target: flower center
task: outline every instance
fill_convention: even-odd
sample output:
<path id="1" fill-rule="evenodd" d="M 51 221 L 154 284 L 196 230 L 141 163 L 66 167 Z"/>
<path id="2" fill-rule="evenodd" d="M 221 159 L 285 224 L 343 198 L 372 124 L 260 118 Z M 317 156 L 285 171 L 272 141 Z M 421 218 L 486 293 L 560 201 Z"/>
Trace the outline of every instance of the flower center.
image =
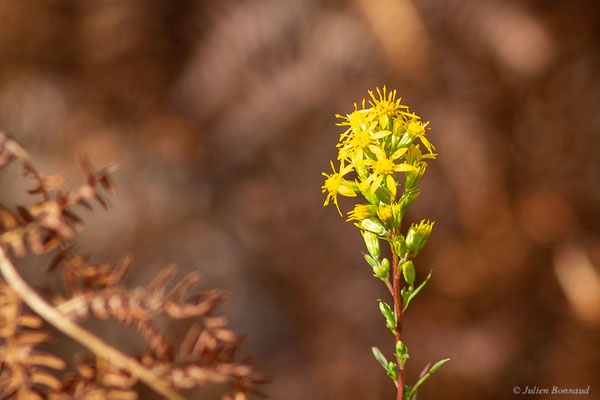
<path id="1" fill-rule="evenodd" d="M 331 193 L 337 193 L 338 189 L 342 182 L 342 176 L 338 173 L 334 173 L 327 178 L 324 184 L 324 188 L 330 192 Z"/>
<path id="2" fill-rule="evenodd" d="M 374 170 L 379 173 L 382 174 L 388 174 L 392 172 L 395 166 L 395 164 L 392 160 L 385 158 L 383 159 L 377 160 L 374 165 Z"/>
<path id="3" fill-rule="evenodd" d="M 369 133 L 365 131 L 357 131 L 354 137 L 354 142 L 356 147 L 359 148 L 366 148 L 370 143 L 371 139 Z"/>

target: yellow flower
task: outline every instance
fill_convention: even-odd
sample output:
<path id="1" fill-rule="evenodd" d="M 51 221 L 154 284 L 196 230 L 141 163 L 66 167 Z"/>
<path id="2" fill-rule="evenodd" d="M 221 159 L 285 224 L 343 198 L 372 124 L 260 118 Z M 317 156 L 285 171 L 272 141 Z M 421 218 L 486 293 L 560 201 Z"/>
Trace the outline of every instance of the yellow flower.
<path id="1" fill-rule="evenodd" d="M 377 211 L 377 205 L 372 205 L 358 204 L 354 206 L 354 210 L 348 213 L 348 217 L 347 221 L 354 220 L 362 221 L 361 220 L 375 216 Z"/>
<path id="2" fill-rule="evenodd" d="M 334 202 L 341 216 L 343 216 L 339 208 L 337 197 L 338 194 L 348 197 L 357 197 L 356 192 L 357 186 L 355 182 L 349 181 L 342 177 L 352 170 L 352 165 L 344 166 L 343 160 L 340 165 L 340 173 L 336 172 L 332 161 L 331 163 L 330 161 L 333 172 L 332 174 L 321 173 L 327 178 L 322 188 L 322 193 L 328 192 L 327 196 L 324 203 L 324 207 L 328 205 L 331 198 Z"/>
<path id="3" fill-rule="evenodd" d="M 373 173 L 364 181 L 370 183 L 370 193 L 373 195 L 385 178 L 388 191 L 395 197 L 396 191 L 396 184 L 393 176 L 394 172 L 403 172 L 415 170 L 415 167 L 405 163 L 396 164 L 395 161 L 403 155 L 407 150 L 407 148 L 401 148 L 388 157 L 383 149 L 375 146 L 371 146 L 370 149 L 376 157 L 376 160 L 369 159 L 365 161 L 365 164 L 371 167 Z"/>
<path id="4" fill-rule="evenodd" d="M 429 122 L 424 123 L 417 118 L 410 119 L 407 124 L 407 135 L 410 137 L 418 137 L 426 148 L 431 155 L 435 150 L 436 150 L 432 143 L 427 140 L 425 132 Z"/>
<path id="5" fill-rule="evenodd" d="M 408 106 L 402 105 L 400 97 L 397 101 L 395 89 L 388 94 L 384 85 L 382 94 L 379 88 L 376 89 L 379 98 L 376 98 L 373 92 L 369 90 L 369 94 L 372 99 L 369 103 L 378 117 L 378 121 L 382 129 L 387 129 L 389 122 L 394 116 L 408 114 L 404 110 L 408 111 Z"/>
<path id="6" fill-rule="evenodd" d="M 336 117 L 347 120 L 344 122 L 339 123 L 335 125 L 342 126 L 349 126 L 349 128 L 342 136 L 346 134 L 351 131 L 367 130 L 368 127 L 372 124 L 374 117 L 371 112 L 371 109 L 364 109 L 364 101 L 363 104 L 363 109 L 358 110 L 355 103 L 355 111 L 345 117 L 338 114 L 336 114 Z"/>
<path id="7" fill-rule="evenodd" d="M 339 150 L 339 154 L 338 159 L 349 159 L 353 164 L 360 165 L 364 158 L 364 152 L 367 148 L 374 147 L 372 141 L 383 138 L 391 134 L 391 131 L 383 130 L 376 132 L 371 131 L 376 125 L 375 123 L 367 129 L 354 131 L 351 134 L 346 136 L 342 142 L 338 144 Z"/>

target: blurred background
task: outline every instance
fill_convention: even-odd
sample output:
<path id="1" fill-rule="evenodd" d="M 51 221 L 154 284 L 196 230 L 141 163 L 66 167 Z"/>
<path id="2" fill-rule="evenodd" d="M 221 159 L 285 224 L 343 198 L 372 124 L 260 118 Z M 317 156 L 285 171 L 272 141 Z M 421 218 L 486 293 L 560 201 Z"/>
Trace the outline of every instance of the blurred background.
<path id="1" fill-rule="evenodd" d="M 346 114 L 377 85 L 395 89 L 412 111 L 432 122 L 429 137 L 440 153 L 421 182 L 422 195 L 409 212 L 411 222 L 428 217 L 437 221 L 428 245 L 416 260 L 419 280 L 433 267 L 433 279 L 407 312 L 404 333 L 411 356 L 406 374 L 412 382 L 427 362 L 452 357 L 421 390 L 419 399 L 510 399 L 514 386 L 592 387 L 586 399 L 600 399 L 600 111 L 600 3 L 590 0 L 463 1 L 453 0 L 264 0 L 244 1 L 0 0 L 0 129 L 18 139 L 32 154 L 42 172 L 66 174 L 73 188 L 80 180 L 74 156 L 85 151 L 97 167 L 115 160 L 121 166 L 116 178 L 119 192 L 108 212 L 83 213 L 89 226 L 78 243 L 97 260 L 116 260 L 128 250 L 137 258 L 127 284 L 145 284 L 166 263 L 177 262 L 183 271 L 201 270 L 204 288 L 219 287 L 232 292 L 232 299 L 221 309 L 237 332 L 249 334 L 244 353 L 253 357 L 256 368 L 275 379 L 264 391 L 274 400 L 393 399 L 395 389 L 369 351 L 374 344 L 390 355 L 393 343 L 375 302 L 387 293 L 361 257 L 361 235 L 331 207 L 323 208 L 322 182 L 341 130 L 333 114 Z M 0 175 L 0 203 L 20 202 L 22 186 L 5 172 Z M 30 276 L 36 284 L 48 278 L 39 273 Z M 340 207 L 349 212 L 353 203 L 344 199 Z"/>

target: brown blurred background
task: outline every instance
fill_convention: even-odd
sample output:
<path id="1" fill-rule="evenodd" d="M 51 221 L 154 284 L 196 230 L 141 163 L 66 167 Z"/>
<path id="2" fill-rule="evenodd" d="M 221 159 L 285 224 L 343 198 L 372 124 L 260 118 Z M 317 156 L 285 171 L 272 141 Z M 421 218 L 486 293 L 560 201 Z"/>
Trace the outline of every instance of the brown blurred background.
<path id="1" fill-rule="evenodd" d="M 275 379 L 265 391 L 274 399 L 296 400 L 355 399 L 392 399 L 396 390 L 368 350 L 374 344 L 390 355 L 393 343 L 375 302 L 387 294 L 360 255 L 362 240 L 356 229 L 338 216 L 334 208 L 322 208 L 321 171 L 327 170 L 340 132 L 333 114 L 349 112 L 375 86 L 394 87 L 413 111 L 431 122 L 430 138 L 440 151 L 421 184 L 422 196 L 411 209 L 409 219 L 434 218 L 437 222 L 428 246 L 416 260 L 420 280 L 433 268 L 433 279 L 408 311 L 404 335 L 411 354 L 407 374 L 412 382 L 426 362 L 452 358 L 422 389 L 419 399 L 505 399 L 515 397 L 512 386 L 591 387 L 587 400 L 600 398 L 600 4 L 592 0 L 463 1 L 407 0 L 264 0 L 246 1 L 0 0 L 0 129 L 16 137 L 33 155 L 42 171 L 67 174 L 73 186 L 78 182 L 75 154 L 86 151 L 97 166 L 115 160 L 122 168 L 116 178 L 120 191 L 109 212 L 87 214 L 88 229 L 78 242 L 98 260 L 114 260 L 130 249 L 138 261 L 127 282 L 142 285 L 167 262 L 178 262 L 183 270 L 201 269 L 205 287 L 222 287 L 234 295 L 223 310 L 236 331 L 250 334 L 244 352 L 253 356 L 257 368 Z M 21 196 L 10 176 L 0 175 L 0 202 L 13 205 Z M 349 211 L 352 201 L 341 201 L 343 210 Z"/>

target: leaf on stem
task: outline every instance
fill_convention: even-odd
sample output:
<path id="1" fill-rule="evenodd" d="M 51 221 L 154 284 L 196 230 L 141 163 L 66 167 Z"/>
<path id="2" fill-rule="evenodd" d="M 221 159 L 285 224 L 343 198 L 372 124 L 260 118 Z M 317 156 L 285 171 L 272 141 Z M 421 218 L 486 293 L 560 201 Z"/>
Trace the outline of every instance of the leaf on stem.
<path id="1" fill-rule="evenodd" d="M 402 311 L 404 312 L 405 311 L 412 300 L 422 289 L 427 283 L 431 277 L 432 273 L 432 269 L 427 277 L 421 284 L 418 288 L 413 291 L 405 292 L 402 297 L 408 296 L 406 297 L 408 298 L 404 299 L 405 305 Z"/>
<path id="2" fill-rule="evenodd" d="M 419 386 L 425 382 L 437 369 L 450 360 L 449 358 L 445 359 L 439 361 L 430 368 L 428 369 L 429 365 L 424 369 L 420 376 L 421 376 L 419 380 L 412 387 L 408 393 L 406 397 L 408 399 L 413 400 L 413 395 L 416 395 L 416 392 Z"/>
<path id="3" fill-rule="evenodd" d="M 382 353 L 377 347 L 372 347 L 371 349 L 373 354 L 375 358 L 383 367 L 387 372 L 388 369 L 388 362 L 386 358 Z"/>

